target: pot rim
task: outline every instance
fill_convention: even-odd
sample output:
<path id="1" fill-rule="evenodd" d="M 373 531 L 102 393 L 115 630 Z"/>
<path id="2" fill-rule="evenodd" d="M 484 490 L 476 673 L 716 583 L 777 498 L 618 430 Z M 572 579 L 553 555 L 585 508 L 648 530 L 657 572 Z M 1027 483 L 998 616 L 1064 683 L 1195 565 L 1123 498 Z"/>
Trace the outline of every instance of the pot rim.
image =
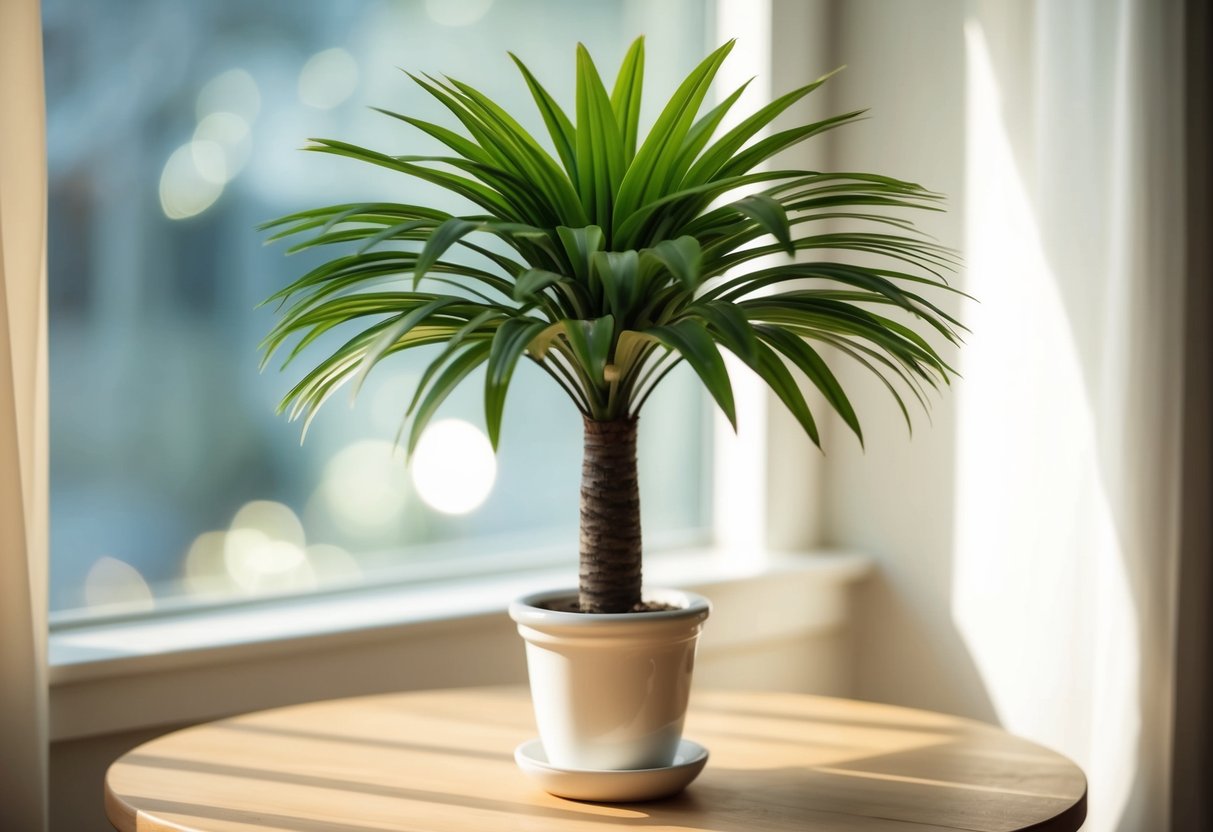
<path id="1" fill-rule="evenodd" d="M 692 619 L 702 620 L 707 618 L 711 610 L 711 603 L 706 597 L 689 591 L 663 588 L 643 589 L 642 596 L 643 601 L 653 601 L 675 605 L 677 609 L 621 613 L 585 613 L 550 610 L 539 606 L 541 603 L 576 597 L 579 592 L 575 587 L 529 593 L 515 600 L 509 605 L 509 615 L 516 623 L 533 625 L 542 624 L 578 627 L 600 626 L 606 624 L 623 624 L 627 622 L 650 623 L 681 621 Z"/>

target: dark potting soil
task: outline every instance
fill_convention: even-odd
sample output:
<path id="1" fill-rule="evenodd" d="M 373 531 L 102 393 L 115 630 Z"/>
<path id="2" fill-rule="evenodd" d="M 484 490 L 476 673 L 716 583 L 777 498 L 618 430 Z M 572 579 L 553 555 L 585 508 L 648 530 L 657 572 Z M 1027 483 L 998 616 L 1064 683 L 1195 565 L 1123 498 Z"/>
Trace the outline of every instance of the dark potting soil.
<path id="1" fill-rule="evenodd" d="M 573 598 L 545 603 L 542 608 L 558 612 L 564 612 L 581 613 L 578 600 Z M 630 611 L 635 613 L 669 611 L 679 609 L 676 605 L 665 603 L 648 601 L 634 605 Z"/>

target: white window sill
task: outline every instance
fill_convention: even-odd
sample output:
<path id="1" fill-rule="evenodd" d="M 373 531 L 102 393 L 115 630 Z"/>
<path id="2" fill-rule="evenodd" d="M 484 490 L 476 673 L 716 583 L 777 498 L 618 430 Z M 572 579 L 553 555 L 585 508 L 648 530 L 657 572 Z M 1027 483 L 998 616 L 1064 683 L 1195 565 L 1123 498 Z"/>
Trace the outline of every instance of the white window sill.
<path id="1" fill-rule="evenodd" d="M 57 740 L 207 719 L 227 713 L 328 696 L 417 687 L 514 681 L 520 672 L 523 651 L 504 612 L 511 599 L 537 589 L 575 585 L 575 574 L 563 570 L 525 573 L 421 586 L 399 586 L 184 613 L 148 619 L 74 626 L 53 631 L 49 639 L 52 738 Z M 753 559 L 716 552 L 688 552 L 654 559 L 646 571 L 646 584 L 698 589 L 713 598 L 715 607 L 703 650 L 723 650 L 839 627 L 847 619 L 847 587 L 868 573 L 871 561 L 856 554 L 823 552 Z M 471 657 L 471 667 L 453 665 L 454 656 Z"/>

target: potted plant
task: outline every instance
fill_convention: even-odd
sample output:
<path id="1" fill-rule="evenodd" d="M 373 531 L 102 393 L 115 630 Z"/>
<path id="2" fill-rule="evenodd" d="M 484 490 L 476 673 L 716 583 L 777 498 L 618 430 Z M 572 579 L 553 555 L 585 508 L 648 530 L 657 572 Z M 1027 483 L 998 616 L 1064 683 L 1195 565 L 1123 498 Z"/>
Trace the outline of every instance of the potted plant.
<path id="1" fill-rule="evenodd" d="M 732 41 L 714 51 L 683 80 L 644 136 L 639 121 L 645 47 L 636 40 L 608 91 L 584 46 L 576 50 L 576 107 L 567 114 L 519 59 L 513 58 L 540 112 L 553 153 L 491 99 L 459 80 L 411 76 L 454 115 L 462 131 L 383 110 L 446 145 L 449 156 L 394 155 L 330 139 L 315 140 L 307 149 L 348 157 L 439 186 L 466 199 L 470 209 L 459 216 L 422 205 L 377 202 L 316 208 L 273 220 L 274 239 L 312 232 L 299 247 L 336 246 L 342 252 L 275 294 L 281 316 L 264 343 L 267 359 L 297 335 L 290 358 L 327 330 L 349 324 L 353 337 L 310 369 L 281 405 L 306 422 L 340 385 L 359 382 L 380 360 L 417 346 L 442 345 L 418 382 L 408 413 L 410 453 L 443 399 L 483 364 L 485 422 L 495 448 L 510 380 L 524 356 L 565 390 L 584 419 L 579 588 L 525 597 L 510 610 L 526 640 L 542 744 L 552 762 L 571 769 L 633 769 L 669 765 L 678 746 L 696 637 L 708 603 L 687 593 L 644 591 L 636 451 L 637 419 L 650 394 L 674 365 L 685 361 L 734 425 L 733 393 L 720 348 L 733 353 L 767 383 L 817 444 L 818 426 L 797 377 L 808 381 L 862 442 L 859 418 L 817 346 L 860 363 L 883 381 L 909 423 L 905 391 L 918 399 L 953 373 L 915 325 L 956 342 L 958 322 L 917 292 L 920 287 L 945 288 L 951 254 L 915 232 L 903 209 L 936 208 L 939 196 L 911 183 L 870 173 L 810 171 L 762 166 L 782 150 L 857 118 L 856 111 L 762 135 L 774 119 L 823 83 L 825 77 L 773 100 L 728 130 L 718 129 L 745 86 L 710 108 L 703 101 Z M 482 244 L 487 237 L 506 244 L 509 255 Z M 481 265 L 467 265 L 459 251 L 476 255 Z M 376 292 L 391 277 L 406 283 Z"/>

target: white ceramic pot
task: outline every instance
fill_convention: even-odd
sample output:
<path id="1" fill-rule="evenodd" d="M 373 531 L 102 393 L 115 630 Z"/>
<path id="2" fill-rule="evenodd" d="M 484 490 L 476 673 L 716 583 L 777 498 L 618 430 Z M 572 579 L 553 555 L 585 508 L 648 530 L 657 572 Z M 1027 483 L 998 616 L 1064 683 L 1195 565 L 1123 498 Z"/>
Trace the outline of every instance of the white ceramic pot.
<path id="1" fill-rule="evenodd" d="M 544 606 L 577 596 L 574 590 L 534 593 L 512 603 L 509 611 L 525 641 L 533 704 L 543 749 L 551 764 L 564 769 L 623 770 L 667 767 L 673 762 L 682 734 L 699 632 L 711 609 L 708 600 L 692 593 L 670 590 L 645 591 L 644 600 L 674 605 L 674 610 L 619 614 L 589 614 L 553 611 Z"/>

